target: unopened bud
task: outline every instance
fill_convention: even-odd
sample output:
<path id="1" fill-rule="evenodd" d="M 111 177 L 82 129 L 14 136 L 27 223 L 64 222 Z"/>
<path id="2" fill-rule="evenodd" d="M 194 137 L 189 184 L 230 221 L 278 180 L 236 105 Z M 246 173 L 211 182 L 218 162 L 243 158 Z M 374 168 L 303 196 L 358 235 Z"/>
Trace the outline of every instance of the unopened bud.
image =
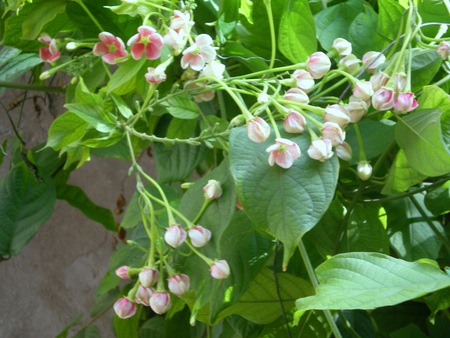
<path id="1" fill-rule="evenodd" d="M 367 162 L 362 162 L 357 165 L 357 174 L 359 178 L 363 181 L 367 181 L 372 175 L 372 166 Z"/>
<path id="2" fill-rule="evenodd" d="M 192 229 L 188 230 L 188 235 L 190 239 L 191 243 L 194 247 L 202 247 L 206 245 L 209 241 L 211 237 L 211 231 L 201 226 L 196 225 Z"/>
<path id="3" fill-rule="evenodd" d="M 128 299 L 125 297 L 123 297 L 118 300 L 115 303 L 113 307 L 115 312 L 119 318 L 124 319 L 131 317 L 136 313 L 136 304 L 132 302 Z"/>
<path id="4" fill-rule="evenodd" d="M 171 306 L 171 302 L 170 295 L 166 292 L 154 292 L 150 298 L 150 300 L 149 304 L 151 308 L 154 312 L 158 314 L 162 314 L 168 311 Z"/>
<path id="5" fill-rule="evenodd" d="M 219 260 L 212 264 L 210 268 L 210 273 L 213 278 L 218 279 L 224 279 L 228 277 L 230 273 L 230 269 L 228 263 L 224 260 Z"/>
<path id="6" fill-rule="evenodd" d="M 149 288 L 155 284 L 158 279 L 159 273 L 159 271 L 155 269 L 143 268 L 139 274 L 139 280 L 142 285 L 147 288 Z"/>
<path id="7" fill-rule="evenodd" d="M 184 274 L 179 274 L 171 276 L 168 280 L 168 286 L 170 291 L 174 294 L 178 296 L 182 296 L 189 291 L 190 287 L 190 280 L 188 276 Z"/>
<path id="8" fill-rule="evenodd" d="M 184 242 L 186 238 L 186 233 L 184 229 L 179 225 L 178 224 L 174 224 L 168 228 L 164 236 L 166 243 L 174 248 L 181 246 Z"/>
<path id="9" fill-rule="evenodd" d="M 122 266 L 115 270 L 116 275 L 122 279 L 129 279 L 128 270 L 128 266 Z"/>

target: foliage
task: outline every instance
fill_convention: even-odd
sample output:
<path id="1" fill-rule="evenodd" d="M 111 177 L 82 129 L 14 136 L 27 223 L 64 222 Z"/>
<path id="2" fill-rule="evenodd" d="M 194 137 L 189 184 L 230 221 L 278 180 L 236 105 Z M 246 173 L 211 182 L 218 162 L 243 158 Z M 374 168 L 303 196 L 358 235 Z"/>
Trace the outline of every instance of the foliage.
<path id="1" fill-rule="evenodd" d="M 69 330 L 78 327 L 77 337 L 97 337 L 101 334 L 92 322 L 114 305 L 113 326 L 117 337 L 337 337 L 412 336 L 441 337 L 449 330 L 450 250 L 449 230 L 450 196 L 450 45 L 448 0 L 313 1 L 301 0 L 153 0 L 71 0 L 2 1 L 1 8 L 0 88 L 65 92 L 65 112 L 52 121 L 45 144 L 28 150 L 18 126 L 11 125 L 16 137 L 1 140 L 0 164 L 9 155 L 9 171 L 0 180 L 0 252 L 3 259 L 18 255 L 54 211 L 56 199 L 63 199 L 111 232 L 127 230 L 124 243 L 112 255 L 108 271 L 97 290 L 89 322 L 83 323 L 81 315 L 69 323 L 57 337 L 67 337 Z M 118 228 L 113 212 L 92 203 L 81 188 L 67 184 L 68 176 L 93 156 L 115 157 L 128 162 L 137 184 Z M 153 178 L 139 166 L 136 158 L 152 149 L 157 175 Z M 51 77 L 62 72 L 68 81 L 61 87 L 49 86 Z M 28 71 L 34 82 L 27 86 L 14 81 Z"/>

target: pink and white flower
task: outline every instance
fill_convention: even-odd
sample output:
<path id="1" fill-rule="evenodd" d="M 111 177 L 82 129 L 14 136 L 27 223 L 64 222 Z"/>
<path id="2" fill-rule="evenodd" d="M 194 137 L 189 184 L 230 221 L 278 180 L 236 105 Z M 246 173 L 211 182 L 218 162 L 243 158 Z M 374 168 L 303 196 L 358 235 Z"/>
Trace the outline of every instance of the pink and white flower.
<path id="1" fill-rule="evenodd" d="M 211 265 L 210 269 L 210 273 L 213 278 L 218 279 L 224 279 L 228 277 L 230 273 L 230 269 L 228 263 L 224 260 L 218 260 Z"/>
<path id="2" fill-rule="evenodd" d="M 202 247 L 206 245 L 209 241 L 211 238 L 211 231 L 201 226 L 198 225 L 188 230 L 188 235 L 190 239 L 191 243 L 194 247 Z"/>
<path id="3" fill-rule="evenodd" d="M 101 56 L 103 61 L 109 64 L 116 64 L 116 59 L 124 57 L 128 55 L 127 51 L 125 50 L 125 46 L 122 40 L 118 37 L 116 37 L 110 33 L 106 32 L 99 33 L 100 42 L 96 43 L 93 49 L 93 54 L 97 56 Z"/>
<path id="4" fill-rule="evenodd" d="M 217 199 L 221 197 L 222 195 L 222 190 L 220 182 L 216 180 L 208 180 L 208 182 L 203 188 L 204 193 L 204 197 L 208 199 Z"/>
<path id="5" fill-rule="evenodd" d="M 317 139 L 313 141 L 312 142 L 312 143 L 308 149 L 307 152 L 310 158 L 323 162 L 324 162 L 333 156 L 332 146 L 332 142 L 328 139 Z"/>
<path id="6" fill-rule="evenodd" d="M 294 71 L 293 76 L 296 80 L 297 87 L 307 93 L 312 89 L 315 83 L 313 78 L 309 72 L 303 69 L 299 69 Z"/>
<path id="7" fill-rule="evenodd" d="M 350 42 L 342 38 L 338 38 L 334 40 L 332 44 L 332 48 L 340 55 L 338 56 L 347 56 L 351 54 L 352 50 L 352 46 Z"/>
<path id="8" fill-rule="evenodd" d="M 355 55 L 351 54 L 350 54 L 339 60 L 338 64 L 338 68 L 341 69 L 346 72 L 351 74 L 358 70 L 360 67 L 361 60 L 358 59 Z"/>
<path id="9" fill-rule="evenodd" d="M 409 112 L 417 108 L 418 104 L 415 98 L 414 97 L 414 93 L 410 92 L 406 93 L 402 93 L 397 96 L 394 100 L 393 106 L 394 110 L 394 112 L 400 114 L 404 114 Z"/>
<path id="10" fill-rule="evenodd" d="M 302 89 L 298 88 L 292 88 L 288 90 L 287 90 L 284 96 L 285 99 L 291 101 L 303 104 L 308 104 L 309 102 L 309 98 L 308 96 Z"/>
<path id="11" fill-rule="evenodd" d="M 40 48 L 39 53 L 40 58 L 45 62 L 49 63 L 58 60 L 60 56 L 60 52 L 57 47 L 56 40 L 51 38 L 48 34 L 44 33 L 42 33 L 40 37 L 39 36 L 38 41 L 47 45 L 47 47 L 44 47 Z"/>
<path id="12" fill-rule="evenodd" d="M 151 295 L 150 299 L 149 304 L 151 308 L 154 312 L 158 314 L 162 314 L 168 311 L 172 304 L 169 293 L 167 292 L 155 292 Z"/>
<path id="13" fill-rule="evenodd" d="M 124 279 L 128 279 L 130 278 L 128 274 L 128 266 L 121 266 L 115 270 L 115 273 L 119 278 Z"/>
<path id="14" fill-rule="evenodd" d="M 285 131 L 289 133 L 301 133 L 305 130 L 306 121 L 305 117 L 300 113 L 294 110 L 290 110 L 288 116 L 284 119 L 283 124 Z"/>
<path id="15" fill-rule="evenodd" d="M 131 52 L 133 59 L 138 60 L 145 54 L 145 57 L 149 60 L 154 60 L 159 58 L 161 53 L 161 49 L 163 45 L 163 40 L 160 34 L 151 26 L 144 25 L 139 27 L 138 28 L 138 33 L 133 36 L 128 40 L 127 45 L 131 46 Z"/>
<path id="16" fill-rule="evenodd" d="M 402 93 L 405 90 L 406 86 L 408 80 L 407 75 L 405 72 L 399 72 L 395 74 L 394 81 L 394 92 L 398 93 Z"/>
<path id="17" fill-rule="evenodd" d="M 368 81 L 358 81 L 355 85 L 355 86 L 353 90 L 353 96 L 357 98 L 365 101 L 370 99 L 374 92 L 371 83 Z"/>
<path id="18" fill-rule="evenodd" d="M 182 12 L 178 10 L 174 10 L 173 15 L 173 17 L 170 24 L 170 29 L 173 29 L 174 31 L 179 32 L 182 30 L 186 33 L 189 33 L 191 29 L 194 24 L 194 22 L 190 20 L 190 14 L 188 11 Z"/>
<path id="19" fill-rule="evenodd" d="M 377 67 L 378 67 L 386 61 L 386 59 L 385 55 L 379 52 L 373 51 L 369 51 L 363 55 L 362 61 L 367 67 L 368 72 L 372 73 L 373 74 Z"/>
<path id="20" fill-rule="evenodd" d="M 155 269 L 145 268 L 144 268 L 140 271 L 139 276 L 139 280 L 141 284 L 142 285 L 147 288 L 149 288 L 155 284 L 157 282 L 159 274 L 159 271 Z"/>
<path id="21" fill-rule="evenodd" d="M 387 74 L 383 72 L 378 72 L 370 77 L 370 82 L 372 85 L 373 90 L 376 91 L 378 90 L 387 84 L 390 78 L 391 77 Z"/>
<path id="22" fill-rule="evenodd" d="M 345 128 L 349 123 L 351 119 L 346 108 L 342 105 L 336 104 L 331 104 L 333 105 L 329 105 L 325 108 L 324 117 L 324 121 L 327 122 L 333 122 L 338 124 L 341 128 Z"/>
<path id="23" fill-rule="evenodd" d="M 169 28 L 168 32 L 166 34 L 163 38 L 163 40 L 164 44 L 171 47 L 174 51 L 173 55 L 179 55 L 185 46 L 187 41 L 187 35 L 182 29 L 178 32 L 174 30 Z"/>
<path id="24" fill-rule="evenodd" d="M 343 142 L 343 143 L 335 147 L 335 151 L 337 156 L 341 159 L 345 161 L 350 161 L 352 158 L 352 150 L 349 144 L 345 142 Z"/>
<path id="25" fill-rule="evenodd" d="M 123 297 L 118 300 L 115 303 L 113 307 L 115 312 L 119 318 L 124 319 L 131 317 L 136 313 L 136 304 L 132 302 L 128 299 L 125 297 Z"/>
<path id="26" fill-rule="evenodd" d="M 322 138 L 330 140 L 332 144 L 332 146 L 336 146 L 341 144 L 344 142 L 346 134 L 337 123 L 331 122 L 325 122 L 323 125 L 321 132 Z"/>
<path id="27" fill-rule="evenodd" d="M 317 52 L 310 55 L 307 61 L 307 69 L 311 75 L 314 79 L 319 79 L 323 77 L 323 76 L 327 74 L 331 67 L 331 62 L 327 55 L 322 52 Z"/>
<path id="28" fill-rule="evenodd" d="M 206 77 L 212 77 L 218 79 L 223 79 L 223 74 L 225 70 L 225 66 L 221 62 L 217 60 L 213 60 L 213 61 L 207 64 L 199 74 L 199 78 Z"/>
<path id="29" fill-rule="evenodd" d="M 275 163 L 282 168 L 287 169 L 291 167 L 296 159 L 300 157 L 301 153 L 300 149 L 296 143 L 287 139 L 281 138 L 275 139 L 276 143 L 267 148 L 266 152 L 270 153 L 268 161 L 272 167 Z"/>
<path id="30" fill-rule="evenodd" d="M 436 52 L 445 60 L 449 57 L 450 53 L 450 41 L 446 41 L 444 40 L 443 42 L 442 40 L 436 49 Z"/>
<path id="31" fill-rule="evenodd" d="M 178 296 L 182 296 L 189 291 L 190 287 L 190 280 L 188 276 L 184 274 L 178 274 L 171 276 L 168 280 L 168 287 L 170 291 L 174 294 Z"/>
<path id="32" fill-rule="evenodd" d="M 178 224 L 174 224 L 168 228 L 164 236 L 166 243 L 174 248 L 181 246 L 184 242 L 186 238 L 186 233 L 184 229 L 179 225 Z"/>
<path id="33" fill-rule="evenodd" d="M 377 110 L 383 111 L 388 110 L 392 108 L 394 104 L 394 97 L 395 95 L 393 90 L 389 88 L 383 87 L 382 87 L 373 94 L 372 99 L 372 103 L 373 107 Z"/>
<path id="34" fill-rule="evenodd" d="M 141 304 L 145 306 L 149 306 L 149 302 L 150 298 L 154 292 L 155 291 L 151 288 L 147 288 L 140 284 L 136 293 L 135 298 L 136 303 Z"/>
<path id="35" fill-rule="evenodd" d="M 147 68 L 147 72 L 145 75 L 146 81 L 150 83 L 159 84 L 165 81 L 167 77 L 165 73 L 165 68 L 160 66 L 162 65 L 158 65 L 156 68 L 150 67 Z"/>
<path id="36" fill-rule="evenodd" d="M 209 35 L 205 34 L 201 34 L 196 37 L 194 44 L 183 51 L 183 56 L 181 59 L 181 66 L 184 70 L 188 67 L 194 70 L 200 71 L 204 68 L 206 64 L 214 60 L 216 56 L 216 50 L 212 47 L 213 41 Z"/>
<path id="37" fill-rule="evenodd" d="M 248 121 L 247 126 L 247 132 L 249 139 L 253 141 L 253 142 L 260 143 L 266 141 L 270 134 L 270 127 L 266 121 L 260 117 L 256 117 Z"/>
<path id="38" fill-rule="evenodd" d="M 356 123 L 360 121 L 363 116 L 367 113 L 368 109 L 368 105 L 366 101 L 359 99 L 355 98 L 348 100 L 350 101 L 349 103 L 345 105 L 347 112 L 350 117 L 350 122 L 352 123 Z"/>

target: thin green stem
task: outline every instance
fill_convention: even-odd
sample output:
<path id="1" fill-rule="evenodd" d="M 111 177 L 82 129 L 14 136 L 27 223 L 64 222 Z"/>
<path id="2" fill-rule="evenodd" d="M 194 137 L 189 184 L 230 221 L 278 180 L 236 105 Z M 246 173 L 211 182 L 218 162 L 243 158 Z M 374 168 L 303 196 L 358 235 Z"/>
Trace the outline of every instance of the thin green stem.
<path id="1" fill-rule="evenodd" d="M 61 87 L 54 87 L 35 85 L 26 85 L 15 83 L 3 81 L 0 81 L 0 89 L 1 87 L 5 88 L 18 89 L 30 91 L 39 91 L 48 92 L 61 93 L 65 93 L 66 89 Z"/>
<path id="2" fill-rule="evenodd" d="M 281 138 L 281 135 L 278 129 L 277 125 L 269 108 L 266 108 L 266 111 L 273 128 L 275 133 L 276 139 Z"/>
<path id="3" fill-rule="evenodd" d="M 309 256 L 305 247 L 302 240 L 300 240 L 299 245 L 299 249 L 301 256 L 306 268 L 308 275 L 315 290 L 316 290 L 319 284 L 313 267 L 310 260 Z M 343 338 L 331 314 L 330 310 L 323 310 L 326 319 L 333 333 L 336 338 Z"/>
<path id="4" fill-rule="evenodd" d="M 268 69 L 256 72 L 234 77 L 233 80 L 243 79 L 248 78 L 256 77 L 260 77 L 264 75 L 273 73 L 289 71 L 306 68 L 306 63 L 300 63 L 292 65 L 280 67 L 276 68 Z"/>
<path id="5" fill-rule="evenodd" d="M 274 23 L 272 10 L 271 5 L 271 0 L 264 0 L 264 4 L 266 8 L 268 17 L 270 33 L 271 41 L 271 57 L 269 67 L 269 69 L 272 69 L 274 65 L 276 54 L 276 40 Z"/>
<path id="6" fill-rule="evenodd" d="M 190 228 L 194 225 L 196 224 L 203 214 L 211 202 L 212 200 L 208 198 L 205 198 L 202 206 L 201 209 L 192 222 L 191 226 L 188 225 L 188 228 Z"/>
<path id="7" fill-rule="evenodd" d="M 366 161 L 366 157 L 364 149 L 364 145 L 360 131 L 357 123 L 353 124 L 353 125 L 357 139 L 359 148 L 359 161 Z"/>
<path id="8" fill-rule="evenodd" d="M 79 4 L 89 17 L 94 23 L 100 31 L 101 32 L 105 31 L 98 21 L 97 20 L 86 6 L 83 2 L 82 0 L 72 0 Z"/>

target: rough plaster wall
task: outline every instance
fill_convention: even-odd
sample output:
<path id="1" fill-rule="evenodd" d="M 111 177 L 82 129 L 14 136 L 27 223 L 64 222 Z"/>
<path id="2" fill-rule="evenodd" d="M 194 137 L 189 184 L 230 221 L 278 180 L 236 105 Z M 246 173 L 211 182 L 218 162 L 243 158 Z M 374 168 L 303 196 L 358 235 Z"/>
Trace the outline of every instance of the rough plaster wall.
<path id="1" fill-rule="evenodd" d="M 83 312 L 87 321 L 95 290 L 104 274 L 116 241 L 116 235 L 104 230 L 102 226 L 86 218 L 81 212 L 62 201 L 58 201 L 53 215 L 39 230 L 37 234 L 18 256 L 0 263 L 0 338 L 54 337 L 63 329 L 68 322 L 79 314 Z M 113 210 L 118 196 L 121 192 L 123 182 L 125 196 L 128 201 L 133 190 L 134 183 L 128 176 L 129 164 L 119 160 L 94 158 L 72 174 L 69 183 L 80 186 L 93 201 L 99 205 Z M 37 99 L 41 110 L 38 115 L 32 99 L 26 101 L 21 126 L 28 146 L 31 147 L 44 141 L 46 137 L 48 127 L 56 116 L 65 110 L 61 107 L 65 98 L 61 95 L 46 96 L 42 93 L 29 92 L 28 97 L 36 95 L 42 98 Z M 96 322 L 102 333 L 102 337 L 113 337 L 112 326 L 112 311 Z M 0 143 L 7 137 L 12 136 L 12 129 L 3 109 L 0 105 Z M 19 91 L 9 90 L 0 95 L 0 100 L 6 107 L 19 95 Z M 7 158 L 0 168 L 0 177 L 5 175 L 8 164 Z M 14 120 L 18 122 L 19 106 L 10 112 Z M 143 158 L 141 164 L 149 169 L 149 158 Z"/>

